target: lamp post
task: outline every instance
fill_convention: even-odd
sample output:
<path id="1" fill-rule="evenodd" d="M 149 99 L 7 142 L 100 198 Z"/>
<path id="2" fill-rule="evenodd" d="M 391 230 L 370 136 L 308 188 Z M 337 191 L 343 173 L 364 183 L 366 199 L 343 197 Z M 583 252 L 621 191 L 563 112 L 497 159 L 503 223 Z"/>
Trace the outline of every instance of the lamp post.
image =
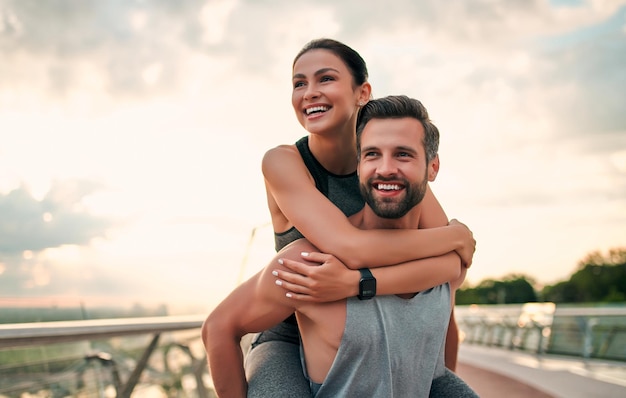
<path id="1" fill-rule="evenodd" d="M 271 225 L 271 222 L 265 222 L 267 223 L 260 224 L 252 228 L 249 239 L 247 243 L 246 247 L 240 268 L 239 274 L 237 280 L 237 285 L 242 284 L 244 276 L 246 267 L 248 260 L 257 231 L 261 228 Z"/>

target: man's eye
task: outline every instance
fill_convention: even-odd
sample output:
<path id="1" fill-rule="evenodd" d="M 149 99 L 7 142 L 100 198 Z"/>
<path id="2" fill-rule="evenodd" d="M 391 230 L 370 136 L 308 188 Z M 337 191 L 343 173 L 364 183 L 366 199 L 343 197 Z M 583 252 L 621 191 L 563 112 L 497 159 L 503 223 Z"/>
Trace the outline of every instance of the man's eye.
<path id="1" fill-rule="evenodd" d="M 377 152 L 369 151 L 367 152 L 365 152 L 363 156 L 366 157 L 370 157 L 377 156 Z"/>

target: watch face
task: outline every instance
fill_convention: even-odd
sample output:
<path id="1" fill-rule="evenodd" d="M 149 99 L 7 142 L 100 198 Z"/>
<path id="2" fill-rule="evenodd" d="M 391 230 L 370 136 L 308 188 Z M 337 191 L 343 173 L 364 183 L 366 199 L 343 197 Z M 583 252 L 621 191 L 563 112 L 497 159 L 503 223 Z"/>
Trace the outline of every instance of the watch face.
<path id="1" fill-rule="evenodd" d="M 376 292 L 376 280 L 374 279 L 364 279 L 360 281 L 360 296 L 366 298 L 370 298 L 375 296 Z"/>

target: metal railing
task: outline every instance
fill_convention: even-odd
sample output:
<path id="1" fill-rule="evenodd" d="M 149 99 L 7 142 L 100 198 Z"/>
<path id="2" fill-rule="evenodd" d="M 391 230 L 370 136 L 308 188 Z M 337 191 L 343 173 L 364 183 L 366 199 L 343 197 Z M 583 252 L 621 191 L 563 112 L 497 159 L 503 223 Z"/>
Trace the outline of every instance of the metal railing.
<path id="1" fill-rule="evenodd" d="M 528 303 L 523 305 L 481 305 L 459 306 L 455 308 L 456 319 L 464 341 L 470 344 L 484 345 L 523 350 L 540 354 L 553 354 L 577 356 L 586 359 L 601 359 L 626 361 L 626 305 L 598 307 L 589 306 L 585 307 L 557 306 L 552 303 Z"/>
<path id="2" fill-rule="evenodd" d="M 182 388 L 184 384 L 192 384 L 193 396 L 209 398 L 214 396 L 206 363 L 206 358 L 199 336 L 205 315 L 195 315 L 24 323 L 0 325 L 0 395 L 19 397 L 25 391 L 47 390 L 49 397 L 74 395 L 65 385 L 72 379 L 75 390 L 84 389 L 85 379 L 90 372 L 99 375 L 93 379 L 100 383 L 98 396 L 129 397 L 138 390 L 138 386 L 159 380 L 164 389 Z M 497 346 L 507 349 L 516 349 L 543 354 L 566 354 L 580 357 L 626 361 L 626 306 L 610 307 L 560 307 L 550 303 L 531 303 L 523 305 L 504 305 L 456 306 L 455 313 L 465 343 Z M 174 352 L 185 359 L 172 362 L 168 359 Z M 148 364 L 156 358 L 160 358 L 160 367 Z M 61 347 L 55 351 L 51 347 Z M 106 388 L 114 390 L 107 393 Z"/>
<path id="3" fill-rule="evenodd" d="M 195 382 L 195 394 L 200 398 L 208 398 L 213 396 L 212 390 L 206 387 L 204 378 L 207 374 L 206 358 L 203 352 L 199 355 L 193 353 L 189 341 L 199 341 L 200 328 L 205 316 L 169 316 L 145 318 L 129 318 L 9 324 L 0 325 L 0 354 L 11 359 L 3 358 L 0 369 L 1 373 L 13 376 L 0 378 L 6 381 L 0 384 L 0 391 L 10 396 L 12 391 L 19 397 L 19 392 L 39 388 L 48 390 L 61 389 L 61 381 L 66 384 L 71 377 L 75 386 L 84 386 L 83 378 L 86 372 L 95 366 L 107 374 L 107 382 L 114 390 L 116 397 L 130 397 L 146 371 L 150 359 L 158 349 L 162 354 L 161 379 L 169 378 L 168 385 L 181 385 L 182 375 L 173 381 L 171 368 L 181 366 L 171 365 L 168 356 L 174 349 L 186 357 L 188 364 L 183 371 L 192 375 Z M 39 360 L 32 360 L 32 354 L 17 355 L 19 360 L 14 359 L 20 348 L 39 350 L 43 347 L 77 343 L 86 341 L 90 344 L 79 348 L 80 358 L 71 355 L 51 360 L 50 355 L 39 355 Z M 101 350 L 91 344 L 95 341 L 114 340 L 124 338 L 133 340 L 133 344 L 127 344 L 130 349 L 123 355 L 114 355 L 108 351 L 114 351 L 116 344 L 108 345 L 109 349 Z M 59 366 L 62 370 L 55 372 L 50 369 L 54 361 L 64 364 Z M 161 338 L 166 335 L 170 338 L 160 343 Z M 149 337 L 146 339 L 132 339 L 137 336 Z M 27 366 L 37 371 L 24 371 Z M 129 351 L 139 355 L 128 355 Z M 14 381 L 9 385 L 9 379 Z"/>

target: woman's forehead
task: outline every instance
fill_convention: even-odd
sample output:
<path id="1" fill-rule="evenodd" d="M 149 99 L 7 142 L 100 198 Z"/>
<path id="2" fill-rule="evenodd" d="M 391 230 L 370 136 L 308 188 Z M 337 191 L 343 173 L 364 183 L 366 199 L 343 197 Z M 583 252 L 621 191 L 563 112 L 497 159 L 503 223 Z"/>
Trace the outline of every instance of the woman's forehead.
<path id="1" fill-rule="evenodd" d="M 294 64 L 293 70 L 294 74 L 301 73 L 306 70 L 316 70 L 330 67 L 339 71 L 340 72 L 348 72 L 345 62 L 338 56 L 330 50 L 322 49 L 314 49 L 308 51 L 300 56 Z"/>

